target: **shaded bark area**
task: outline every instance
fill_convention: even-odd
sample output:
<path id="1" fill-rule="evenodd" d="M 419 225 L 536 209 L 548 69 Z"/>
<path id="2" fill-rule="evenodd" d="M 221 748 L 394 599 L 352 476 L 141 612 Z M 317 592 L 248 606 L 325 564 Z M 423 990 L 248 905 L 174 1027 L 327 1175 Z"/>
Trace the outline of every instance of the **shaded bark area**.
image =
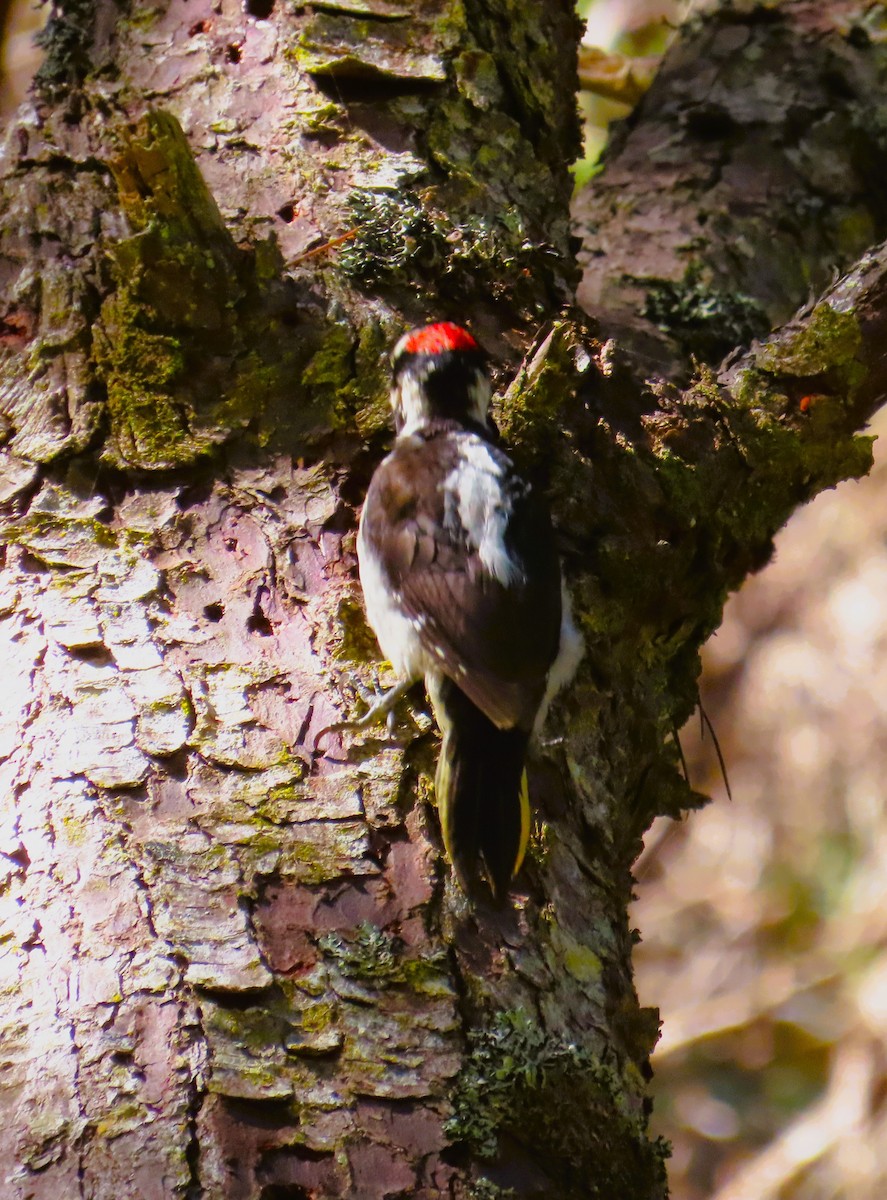
<path id="1" fill-rule="evenodd" d="M 631 361 L 566 304 L 576 272 L 569 254 L 566 163 L 575 147 L 575 20 L 568 4 L 329 2 L 310 9 L 196 3 L 123 11 L 107 3 L 58 6 L 39 97 L 8 131 L 0 184 L 4 439 L 0 477 L 6 547 L 0 609 L 14 698 L 2 717 L 4 911 L 5 1149 L 11 1195 L 323 1197 L 663 1196 L 662 1150 L 646 1139 L 648 1055 L 657 1035 L 656 1011 L 639 1009 L 631 981 L 630 866 L 650 817 L 698 803 L 680 774 L 673 731 L 694 705 L 698 643 L 717 623 L 725 592 L 767 556 L 773 531 L 806 495 L 867 468 L 868 445 L 852 435 L 882 396 L 883 259 L 876 254 L 814 308 L 719 377 L 704 372 L 684 389 L 638 386 Z M 551 493 L 588 652 L 581 678 L 560 704 L 531 782 L 541 819 L 512 909 L 469 909 L 444 864 L 430 786 L 437 741 L 420 707 L 393 743 L 373 735 L 313 752 L 314 732 L 359 704 L 355 681 L 372 682 L 373 646 L 355 584 L 355 513 L 386 436 L 386 346 L 407 324 L 436 315 L 465 319 L 511 368 L 530 350 L 497 415 L 517 458 Z"/>

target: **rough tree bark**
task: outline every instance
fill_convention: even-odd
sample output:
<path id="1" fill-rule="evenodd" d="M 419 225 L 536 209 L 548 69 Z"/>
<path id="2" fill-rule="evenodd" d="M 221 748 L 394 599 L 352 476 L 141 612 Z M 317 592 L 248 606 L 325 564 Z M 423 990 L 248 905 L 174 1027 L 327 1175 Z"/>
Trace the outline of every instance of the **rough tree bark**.
<path id="1" fill-rule="evenodd" d="M 689 26 L 580 207 L 586 265 L 582 291 L 609 341 L 573 307 L 567 164 L 575 150 L 575 19 L 567 0 L 324 0 L 310 6 L 189 0 L 127 9 L 105 0 L 69 0 L 54 7 L 36 94 L 8 131 L 0 173 L 3 565 L 0 610 L 6 672 L 0 727 L 3 1009 L 0 1107 L 7 1196 L 262 1198 L 664 1196 L 663 1148 L 648 1140 L 646 1082 L 657 1014 L 639 1009 L 631 982 L 630 867 L 651 816 L 699 803 L 680 773 L 674 731 L 695 705 L 699 644 L 716 625 L 726 592 L 767 558 L 772 534 L 802 500 L 869 465 L 869 442 L 854 435 L 884 396 L 885 251 L 853 261 L 883 234 L 884 126 L 873 85 L 883 73 L 882 5 L 747 3 L 715 8 Z M 500 424 L 521 463 L 549 489 L 588 651 L 580 679 L 558 707 L 532 782 L 541 820 L 511 911 L 471 910 L 448 878 L 431 796 L 435 735 L 420 711 L 395 745 L 374 734 L 311 753 L 315 731 L 355 707 L 354 679 L 372 680 L 375 646 L 362 618 L 354 570 L 355 512 L 388 435 L 384 349 L 405 326 L 435 315 L 466 319 L 500 360 L 503 385 L 530 350 L 499 408 Z M 791 321 L 785 319 L 839 265 L 854 270 Z M 781 320 L 783 327 L 717 373 L 716 359 Z"/>

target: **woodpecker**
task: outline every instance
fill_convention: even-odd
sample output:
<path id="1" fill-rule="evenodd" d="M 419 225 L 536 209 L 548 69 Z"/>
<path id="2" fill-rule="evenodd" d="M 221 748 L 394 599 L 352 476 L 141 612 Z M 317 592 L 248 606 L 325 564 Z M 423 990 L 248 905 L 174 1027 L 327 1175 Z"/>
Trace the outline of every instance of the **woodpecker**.
<path id="1" fill-rule="evenodd" d="M 361 518 L 358 539 L 359 570 L 368 621 L 401 683 L 371 715 L 374 719 L 423 676 L 442 736 L 435 786 L 445 849 L 464 892 L 476 896 L 483 876 L 497 901 L 503 900 L 524 856 L 531 824 L 524 763 L 531 736 L 540 727 L 552 695 L 574 674 L 583 646 L 571 618 L 549 515 L 542 501 L 502 449 L 489 411 L 491 391 L 486 354 L 466 329 L 448 322 L 413 329 L 399 340 L 392 353 L 392 404 L 396 434 L 394 447 L 372 476 Z"/>

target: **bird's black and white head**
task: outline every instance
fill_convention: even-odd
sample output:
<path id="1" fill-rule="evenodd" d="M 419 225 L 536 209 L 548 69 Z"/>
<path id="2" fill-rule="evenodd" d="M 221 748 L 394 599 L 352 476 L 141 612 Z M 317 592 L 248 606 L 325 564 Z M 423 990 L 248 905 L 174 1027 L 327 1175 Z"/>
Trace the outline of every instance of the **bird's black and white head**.
<path id="1" fill-rule="evenodd" d="M 433 324 L 411 330 L 398 341 L 392 353 L 392 385 L 391 400 L 397 435 L 414 433 L 433 420 L 442 419 L 492 429 L 489 413 L 491 389 L 487 366 L 487 355 L 468 332 L 455 323 Z"/>

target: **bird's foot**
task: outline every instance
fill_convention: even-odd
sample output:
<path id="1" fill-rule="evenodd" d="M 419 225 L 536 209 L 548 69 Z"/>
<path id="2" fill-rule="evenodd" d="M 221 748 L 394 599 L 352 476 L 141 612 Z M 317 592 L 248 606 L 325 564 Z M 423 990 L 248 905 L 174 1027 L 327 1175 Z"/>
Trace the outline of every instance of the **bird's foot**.
<path id="1" fill-rule="evenodd" d="M 329 734 L 347 731 L 353 732 L 369 729 L 385 721 L 389 735 L 393 738 L 396 725 L 396 707 L 398 703 L 415 684 L 415 680 L 402 680 L 390 688 L 384 691 L 376 680 L 373 689 L 369 689 L 357 682 L 355 685 L 362 699 L 369 705 L 368 710 L 362 717 L 334 723 L 322 728 L 316 735 L 314 741 L 315 752 L 321 738 Z"/>

